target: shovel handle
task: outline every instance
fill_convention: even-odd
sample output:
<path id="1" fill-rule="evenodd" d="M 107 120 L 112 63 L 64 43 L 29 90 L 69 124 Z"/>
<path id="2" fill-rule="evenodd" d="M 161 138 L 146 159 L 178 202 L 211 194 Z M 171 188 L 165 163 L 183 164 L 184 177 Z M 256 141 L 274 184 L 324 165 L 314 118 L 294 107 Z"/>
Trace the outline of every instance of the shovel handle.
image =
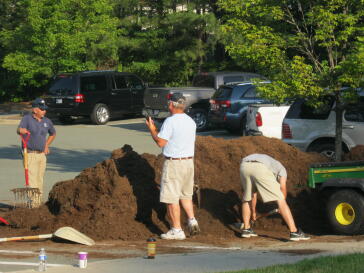
<path id="1" fill-rule="evenodd" d="M 25 178 L 26 186 L 29 186 L 29 182 L 28 165 L 28 158 L 27 145 L 30 137 L 30 133 L 26 133 L 28 134 L 21 135 L 20 134 L 23 145 L 23 161 L 25 173 Z"/>
<path id="2" fill-rule="evenodd" d="M 0 242 L 13 241 L 31 240 L 43 239 L 50 238 L 54 235 L 52 234 L 42 234 L 44 235 L 27 236 L 14 237 L 4 238 L 0 238 Z"/>

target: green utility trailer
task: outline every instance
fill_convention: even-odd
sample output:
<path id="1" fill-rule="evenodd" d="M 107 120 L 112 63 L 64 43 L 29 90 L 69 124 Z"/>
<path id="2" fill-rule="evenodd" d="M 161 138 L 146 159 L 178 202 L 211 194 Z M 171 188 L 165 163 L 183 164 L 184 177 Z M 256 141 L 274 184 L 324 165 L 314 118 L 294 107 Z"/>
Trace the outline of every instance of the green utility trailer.
<path id="1" fill-rule="evenodd" d="M 309 171 L 308 185 L 310 188 L 317 189 L 323 196 L 326 203 L 326 209 L 329 221 L 334 231 L 338 233 L 349 235 L 363 233 L 364 231 L 364 161 L 354 161 L 356 162 L 323 163 L 311 165 Z"/>

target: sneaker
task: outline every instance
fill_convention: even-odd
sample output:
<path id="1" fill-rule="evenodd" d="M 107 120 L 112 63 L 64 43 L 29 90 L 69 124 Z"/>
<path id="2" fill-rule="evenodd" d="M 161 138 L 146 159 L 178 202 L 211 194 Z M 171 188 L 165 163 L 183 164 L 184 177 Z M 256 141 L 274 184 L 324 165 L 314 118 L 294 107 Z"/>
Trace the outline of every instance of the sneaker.
<path id="1" fill-rule="evenodd" d="M 161 234 L 161 239 L 172 240 L 182 240 L 186 239 L 186 238 L 185 234 L 183 230 L 176 230 L 172 228 L 171 230 L 170 230 L 166 233 L 165 234 Z"/>
<path id="2" fill-rule="evenodd" d="M 196 235 L 200 233 L 200 229 L 198 223 L 196 219 L 192 219 L 188 221 L 188 227 L 190 235 L 191 236 L 192 236 Z"/>
<path id="3" fill-rule="evenodd" d="M 311 238 L 305 234 L 302 230 L 298 228 L 297 232 L 290 232 L 290 240 L 293 241 L 308 240 Z"/>
<path id="4" fill-rule="evenodd" d="M 253 228 L 248 228 L 250 229 L 242 229 L 242 232 L 241 237 L 246 238 L 254 237 L 259 236 L 251 229 Z"/>
<path id="5" fill-rule="evenodd" d="M 242 231 L 244 228 L 244 223 L 238 222 L 236 222 L 231 225 L 237 230 Z"/>

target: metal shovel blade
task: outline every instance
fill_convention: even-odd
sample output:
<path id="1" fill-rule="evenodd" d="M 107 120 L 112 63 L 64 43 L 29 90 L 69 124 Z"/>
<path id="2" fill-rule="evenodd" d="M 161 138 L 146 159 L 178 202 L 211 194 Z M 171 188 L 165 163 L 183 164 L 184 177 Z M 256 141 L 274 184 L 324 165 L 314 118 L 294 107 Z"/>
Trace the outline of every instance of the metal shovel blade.
<path id="1" fill-rule="evenodd" d="M 67 240 L 71 241 L 90 246 L 95 245 L 95 241 L 90 238 L 84 234 L 78 231 L 71 227 L 63 227 L 58 229 L 54 232 L 53 236 Z"/>

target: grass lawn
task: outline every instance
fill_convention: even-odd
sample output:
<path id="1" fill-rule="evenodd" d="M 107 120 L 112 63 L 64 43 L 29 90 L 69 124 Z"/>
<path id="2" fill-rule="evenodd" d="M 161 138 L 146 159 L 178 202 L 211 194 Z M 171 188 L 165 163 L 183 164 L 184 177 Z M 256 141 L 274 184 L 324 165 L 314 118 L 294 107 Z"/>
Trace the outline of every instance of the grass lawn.
<path id="1" fill-rule="evenodd" d="M 251 270 L 231 271 L 224 273 L 273 273 L 364 273 L 364 254 L 347 254 L 349 255 L 333 256 L 329 256 L 311 259 L 307 259 L 294 264 L 269 266 L 264 268 Z"/>

